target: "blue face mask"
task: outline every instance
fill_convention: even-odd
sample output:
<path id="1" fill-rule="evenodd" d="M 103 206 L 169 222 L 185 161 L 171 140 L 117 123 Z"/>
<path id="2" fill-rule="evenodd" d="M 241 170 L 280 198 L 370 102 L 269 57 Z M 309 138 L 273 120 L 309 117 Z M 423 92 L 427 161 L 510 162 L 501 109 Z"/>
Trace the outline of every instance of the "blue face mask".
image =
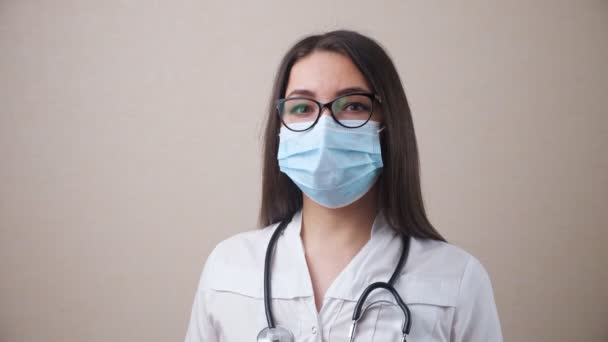
<path id="1" fill-rule="evenodd" d="M 357 128 L 346 128 L 338 124 L 329 115 L 322 115 L 317 123 L 312 129 L 301 132 L 291 131 L 285 127 L 281 127 L 278 154 L 278 161 L 281 171 L 287 175 L 310 199 L 327 208 L 336 208 L 343 207 L 354 202 L 363 196 L 374 185 L 380 174 L 383 166 L 379 135 L 380 123 L 372 121 L 367 122 L 364 126 Z M 364 123 L 360 120 L 352 120 L 353 126 Z"/>

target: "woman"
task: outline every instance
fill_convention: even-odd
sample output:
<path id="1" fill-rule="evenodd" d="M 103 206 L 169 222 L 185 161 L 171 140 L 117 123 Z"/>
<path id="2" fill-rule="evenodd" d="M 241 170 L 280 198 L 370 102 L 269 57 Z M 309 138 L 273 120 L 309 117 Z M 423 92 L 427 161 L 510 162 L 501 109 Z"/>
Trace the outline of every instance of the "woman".
<path id="1" fill-rule="evenodd" d="M 275 80 L 265 134 L 262 204 L 260 213 L 262 229 L 239 234 L 220 243 L 207 259 L 196 294 L 186 338 L 187 342 L 215 342 L 270 341 L 380 341 L 503 341 L 489 276 L 479 261 L 463 250 L 447 243 L 426 218 L 421 195 L 417 146 L 409 106 L 397 72 L 391 60 L 374 40 L 351 31 L 335 31 L 305 38 L 294 45 L 282 60 Z M 376 287 L 361 302 L 357 317 L 353 313 L 362 294 L 371 283 Z"/>

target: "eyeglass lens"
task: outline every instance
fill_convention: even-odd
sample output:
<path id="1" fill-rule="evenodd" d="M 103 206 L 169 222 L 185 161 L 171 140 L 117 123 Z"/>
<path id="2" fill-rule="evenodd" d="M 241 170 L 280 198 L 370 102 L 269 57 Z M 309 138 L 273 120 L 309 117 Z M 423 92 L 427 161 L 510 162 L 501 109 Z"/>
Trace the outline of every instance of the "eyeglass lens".
<path id="1" fill-rule="evenodd" d="M 356 127 L 361 126 L 361 122 L 351 120 L 368 120 L 372 113 L 372 98 L 362 95 L 349 95 L 337 99 L 332 103 L 331 108 L 334 117 L 343 125 L 347 127 Z M 320 107 L 318 103 L 309 99 L 297 98 L 292 99 L 288 99 L 278 105 L 279 114 L 284 124 L 289 128 L 293 124 L 299 124 L 294 126 L 301 130 L 310 128 L 315 122 L 320 114 Z M 302 125 L 310 122 L 310 126 Z"/>

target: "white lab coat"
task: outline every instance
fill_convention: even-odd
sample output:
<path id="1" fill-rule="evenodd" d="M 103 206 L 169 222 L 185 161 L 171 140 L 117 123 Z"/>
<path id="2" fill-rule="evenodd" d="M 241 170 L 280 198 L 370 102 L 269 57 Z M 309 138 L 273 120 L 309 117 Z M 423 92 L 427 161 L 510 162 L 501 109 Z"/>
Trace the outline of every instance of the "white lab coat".
<path id="1" fill-rule="evenodd" d="M 326 341 L 337 342 L 347 341 L 354 307 L 359 296 L 369 284 L 379 281 L 388 281 L 398 260 L 402 245 L 401 239 L 386 223 L 382 214 L 378 215 L 373 223 L 371 238 L 334 281 L 327 291 L 320 312 L 316 310 L 311 282 L 300 237 L 301 213 L 297 213 L 277 242 L 272 271 L 272 305 L 276 324 L 290 329 L 298 342 Z M 478 260 L 463 250 L 447 243 L 431 240 L 411 239 L 409 258 L 395 286 L 412 312 L 412 328 L 407 341 L 495 342 L 502 341 L 501 329 L 488 274 Z M 234 342 L 255 341 L 260 330 L 267 326 L 263 298 L 263 276 L 265 252 L 271 235 L 278 224 L 261 229 L 238 234 L 218 244 L 205 263 L 195 296 L 185 342 Z M 371 307 L 359 322 L 355 341 L 376 342 L 401 341 L 401 327 L 403 315 L 398 307 L 381 303 Z M 374 290 L 365 304 L 380 300 L 395 301 L 385 290 Z"/>

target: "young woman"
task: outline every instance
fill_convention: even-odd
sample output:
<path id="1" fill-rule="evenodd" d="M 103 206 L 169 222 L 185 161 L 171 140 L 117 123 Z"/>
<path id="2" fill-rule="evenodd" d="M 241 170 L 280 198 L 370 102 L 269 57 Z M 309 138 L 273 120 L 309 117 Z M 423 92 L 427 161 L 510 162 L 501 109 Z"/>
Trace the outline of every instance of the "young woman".
<path id="1" fill-rule="evenodd" d="M 220 243 L 207 259 L 195 297 L 186 342 L 298 341 L 459 341 L 476 342 L 503 341 L 489 276 L 478 260 L 463 250 L 447 243 L 426 218 L 421 195 L 417 146 L 410 109 L 396 69 L 384 50 L 372 39 L 351 31 L 335 31 L 308 37 L 296 43 L 283 58 L 274 83 L 265 134 L 262 200 L 260 216 L 262 229 L 239 234 Z"/>

